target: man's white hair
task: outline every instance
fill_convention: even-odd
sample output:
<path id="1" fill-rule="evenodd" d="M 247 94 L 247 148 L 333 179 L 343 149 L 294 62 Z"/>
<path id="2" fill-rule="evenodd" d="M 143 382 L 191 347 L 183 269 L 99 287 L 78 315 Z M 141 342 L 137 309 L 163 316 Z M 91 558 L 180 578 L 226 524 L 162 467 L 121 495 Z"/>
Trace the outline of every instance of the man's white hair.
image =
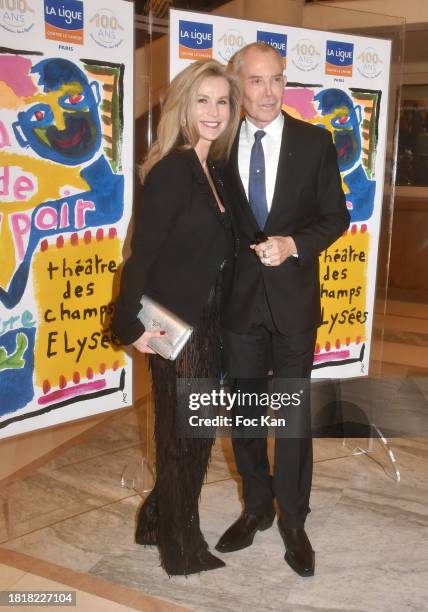
<path id="1" fill-rule="evenodd" d="M 236 76 L 239 76 L 242 67 L 245 60 L 245 56 L 248 51 L 252 49 L 258 50 L 264 53 L 273 52 L 282 64 L 284 60 L 278 50 L 267 43 L 261 41 L 257 41 L 249 44 L 244 47 L 235 53 L 230 59 L 226 70 Z"/>

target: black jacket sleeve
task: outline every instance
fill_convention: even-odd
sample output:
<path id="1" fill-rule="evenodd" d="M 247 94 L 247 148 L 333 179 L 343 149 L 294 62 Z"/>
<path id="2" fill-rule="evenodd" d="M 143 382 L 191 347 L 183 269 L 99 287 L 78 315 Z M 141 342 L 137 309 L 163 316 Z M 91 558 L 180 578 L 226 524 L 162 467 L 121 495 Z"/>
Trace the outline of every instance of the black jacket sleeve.
<path id="1" fill-rule="evenodd" d="M 158 257 L 171 229 L 176 221 L 185 202 L 186 192 L 188 198 L 191 186 L 188 166 L 178 153 L 164 158 L 153 167 L 147 176 L 143 186 L 141 200 L 136 206 L 134 228 L 131 244 L 131 254 L 123 266 L 119 293 L 112 322 L 112 330 L 124 344 L 131 344 L 139 338 L 144 331 L 144 327 L 137 317 L 141 307 L 140 301 L 145 289 L 148 272 Z"/>
<path id="2" fill-rule="evenodd" d="M 299 261 L 303 265 L 317 257 L 325 249 L 338 239 L 349 226 L 350 216 L 346 206 L 345 198 L 342 187 L 340 174 L 337 161 L 337 153 L 329 131 L 322 131 L 324 138 L 323 149 L 318 172 L 317 183 L 317 197 L 319 216 L 315 222 L 299 230 L 292 236 L 296 245 Z"/>

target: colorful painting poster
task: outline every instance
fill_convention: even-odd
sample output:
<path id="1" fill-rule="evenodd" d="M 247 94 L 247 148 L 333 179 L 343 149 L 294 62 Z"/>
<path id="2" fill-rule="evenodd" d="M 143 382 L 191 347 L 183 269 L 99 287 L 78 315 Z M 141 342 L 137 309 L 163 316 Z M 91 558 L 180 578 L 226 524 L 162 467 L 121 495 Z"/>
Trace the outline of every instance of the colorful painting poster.
<path id="1" fill-rule="evenodd" d="M 107 9 L 97 0 L 39 0 L 30 2 L 11 2 L 0 7 L 0 31 L 2 43 L 0 50 L 0 437 L 5 437 L 119 408 L 132 402 L 130 360 L 111 333 L 110 326 L 124 239 L 131 212 L 133 170 L 133 5 L 125 1 L 116 2 L 113 10 Z"/>
<path id="2" fill-rule="evenodd" d="M 338 155 L 338 162 L 351 223 L 350 230 L 320 255 L 320 288 L 323 319 L 318 333 L 312 374 L 314 378 L 344 378 L 368 375 L 373 318 L 378 247 L 384 180 L 391 42 L 384 40 L 242 20 L 186 11 L 170 10 L 170 79 L 194 60 L 193 56 L 180 53 L 181 37 L 187 32 L 188 45 L 197 58 L 199 49 L 209 50 L 214 58 L 225 64 L 235 52 L 250 42 L 263 41 L 277 48 L 283 59 L 287 82 L 283 97 L 283 109 L 292 116 L 330 130 Z M 198 32 L 210 32 L 210 39 L 202 39 Z"/>

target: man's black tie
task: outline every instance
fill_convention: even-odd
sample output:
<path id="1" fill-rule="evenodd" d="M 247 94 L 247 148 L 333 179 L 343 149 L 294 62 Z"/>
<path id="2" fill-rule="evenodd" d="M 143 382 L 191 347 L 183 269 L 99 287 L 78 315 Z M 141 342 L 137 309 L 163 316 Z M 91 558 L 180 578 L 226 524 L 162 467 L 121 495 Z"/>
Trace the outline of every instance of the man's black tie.
<path id="1" fill-rule="evenodd" d="M 249 202 L 254 215 L 261 231 L 264 227 L 267 219 L 268 213 L 266 194 L 265 161 L 263 148 L 261 140 L 267 134 L 262 130 L 257 130 L 254 135 L 255 140 L 251 150 L 249 180 Z"/>

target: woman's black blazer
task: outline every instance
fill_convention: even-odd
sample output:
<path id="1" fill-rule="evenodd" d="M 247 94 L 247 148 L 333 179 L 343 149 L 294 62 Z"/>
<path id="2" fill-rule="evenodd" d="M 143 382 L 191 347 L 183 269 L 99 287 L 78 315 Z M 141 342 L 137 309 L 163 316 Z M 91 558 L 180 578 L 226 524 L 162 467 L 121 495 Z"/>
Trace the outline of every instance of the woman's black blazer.
<path id="1" fill-rule="evenodd" d="M 112 330 L 124 344 L 130 344 L 140 337 L 145 328 L 137 318 L 140 308 L 140 301 L 143 294 L 150 296 L 190 324 L 196 325 L 227 253 L 230 238 L 208 181 L 194 149 L 169 153 L 154 166 L 147 176 L 142 189 L 142 197 L 136 208 L 134 230 L 131 245 L 131 254 L 123 266 L 119 293 L 112 322 Z M 217 176 L 214 165 L 210 163 L 210 171 L 220 196 L 224 202 L 223 186 Z"/>

